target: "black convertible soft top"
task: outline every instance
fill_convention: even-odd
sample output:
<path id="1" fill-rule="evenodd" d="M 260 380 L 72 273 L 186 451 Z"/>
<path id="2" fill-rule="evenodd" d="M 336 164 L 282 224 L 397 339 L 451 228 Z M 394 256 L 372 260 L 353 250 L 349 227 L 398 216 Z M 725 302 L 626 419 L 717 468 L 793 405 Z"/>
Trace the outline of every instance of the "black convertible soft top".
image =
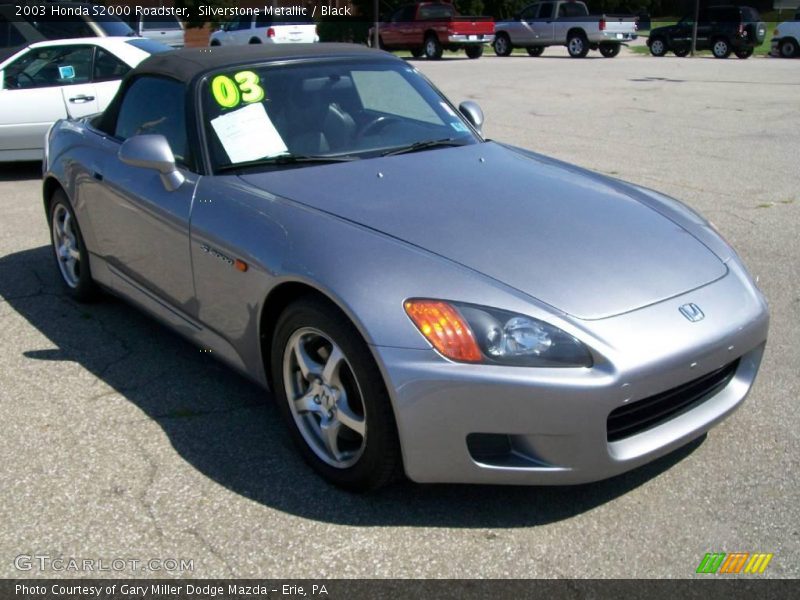
<path id="1" fill-rule="evenodd" d="M 166 76 L 188 83 L 201 74 L 223 67 L 265 61 L 312 57 L 380 56 L 389 57 L 385 54 L 360 45 L 337 43 L 309 43 L 307 44 L 277 44 L 269 45 L 255 44 L 243 46 L 220 46 L 185 49 L 162 53 L 152 55 L 141 63 L 130 73 L 130 77 L 146 74 Z"/>
<path id="2" fill-rule="evenodd" d="M 310 43 L 306 44 L 289 44 L 233 46 L 183 49 L 153 54 L 126 75 L 115 97 L 99 118 L 93 122 L 95 127 L 113 137 L 121 104 L 127 89 L 138 77 L 145 75 L 168 77 L 186 84 L 187 119 L 193 113 L 194 99 L 190 89 L 193 81 L 212 71 L 222 68 L 276 61 L 309 58 L 361 57 L 394 60 L 401 60 L 388 53 L 353 44 L 333 43 Z M 196 130 L 188 126 L 190 145 L 196 147 L 199 143 Z M 196 164 L 197 169 L 203 170 L 203 165 Z"/>

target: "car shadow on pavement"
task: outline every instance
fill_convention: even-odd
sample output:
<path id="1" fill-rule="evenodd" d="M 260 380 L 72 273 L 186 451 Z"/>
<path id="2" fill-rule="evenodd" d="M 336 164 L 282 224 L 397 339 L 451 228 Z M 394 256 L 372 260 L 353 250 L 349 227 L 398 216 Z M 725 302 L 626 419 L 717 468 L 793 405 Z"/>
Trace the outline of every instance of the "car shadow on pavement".
<path id="1" fill-rule="evenodd" d="M 86 402 L 102 402 L 104 396 L 120 394 L 159 425 L 180 457 L 210 479 L 238 494 L 272 508 L 309 519 L 356 526 L 407 526 L 493 528 L 536 526 L 568 518 L 600 506 L 650 481 L 697 449 L 704 438 L 650 464 L 610 480 L 581 486 L 527 487 L 444 485 L 417 485 L 404 480 L 376 494 L 361 496 L 341 491 L 325 483 L 306 466 L 295 451 L 279 415 L 268 394 L 134 308 L 109 296 L 89 305 L 77 304 L 63 294 L 48 245 L 0 257 L 0 297 L 50 341 L 42 349 L 14 347 L 14 340 L 4 340 L 6 351 L 18 351 L 31 361 L 74 361 L 114 390 L 98 396 L 85 391 Z M 42 386 L 61 384 L 42 381 Z"/>
<path id="2" fill-rule="evenodd" d="M 0 181 L 17 181 L 42 179 L 42 161 L 27 161 L 25 162 L 0 164 Z"/>

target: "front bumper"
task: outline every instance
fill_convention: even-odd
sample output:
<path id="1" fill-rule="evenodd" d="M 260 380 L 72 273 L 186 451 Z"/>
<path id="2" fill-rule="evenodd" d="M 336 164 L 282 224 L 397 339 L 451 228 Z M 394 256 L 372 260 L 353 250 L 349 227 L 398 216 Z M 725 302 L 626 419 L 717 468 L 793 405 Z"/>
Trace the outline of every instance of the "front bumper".
<path id="1" fill-rule="evenodd" d="M 492 34 L 489 35 L 485 34 L 474 34 L 470 35 L 462 34 L 448 35 L 448 42 L 452 44 L 469 45 L 489 44 L 493 43 L 495 36 Z"/>
<path id="2" fill-rule="evenodd" d="M 768 318 L 765 301 L 753 287 L 742 288 L 742 279 L 730 272 L 726 277 L 703 288 L 656 305 L 590 324 L 602 352 L 591 369 L 538 369 L 458 364 L 445 360 L 434 351 L 379 347 L 373 348 L 383 368 L 393 400 L 407 474 L 413 481 L 498 484 L 577 484 L 608 478 L 649 462 L 692 441 L 734 411 L 745 398 L 756 377 L 766 343 Z M 608 442 L 607 419 L 613 410 L 693 380 L 739 359 L 738 367 L 729 382 L 713 395 L 657 425 L 616 441 Z M 706 309 L 705 320 L 694 324 L 682 318 L 677 308 L 690 301 Z M 478 454 L 472 440 L 507 440 L 506 446 Z M 613 345 L 599 340 L 614 340 Z"/>

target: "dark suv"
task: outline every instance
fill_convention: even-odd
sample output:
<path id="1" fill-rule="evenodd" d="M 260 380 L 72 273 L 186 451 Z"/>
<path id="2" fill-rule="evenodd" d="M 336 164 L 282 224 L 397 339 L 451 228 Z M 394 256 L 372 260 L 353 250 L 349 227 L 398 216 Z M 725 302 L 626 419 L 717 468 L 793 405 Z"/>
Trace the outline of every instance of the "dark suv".
<path id="1" fill-rule="evenodd" d="M 753 8 L 744 6 L 715 6 L 700 10 L 697 31 L 697 50 L 710 50 L 716 58 L 727 58 L 732 52 L 738 57 L 744 59 L 752 55 L 755 47 L 763 43 L 766 33 L 766 25 L 761 21 L 758 11 Z M 690 53 L 694 20 L 694 16 L 681 19 L 676 25 L 656 28 L 651 30 L 647 43 L 653 56 L 662 56 L 671 51 L 678 56 L 685 56 Z"/>

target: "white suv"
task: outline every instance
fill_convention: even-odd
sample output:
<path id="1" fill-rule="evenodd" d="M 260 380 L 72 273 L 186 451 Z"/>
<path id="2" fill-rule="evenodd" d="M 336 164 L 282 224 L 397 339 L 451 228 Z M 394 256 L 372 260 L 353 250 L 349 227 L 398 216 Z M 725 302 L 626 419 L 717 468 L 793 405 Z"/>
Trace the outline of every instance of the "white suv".
<path id="1" fill-rule="evenodd" d="M 210 45 L 238 45 L 264 43 L 308 43 L 319 42 L 319 38 L 316 25 L 309 16 L 288 16 L 260 15 L 256 16 L 246 16 L 223 24 L 220 29 L 210 35 Z"/>

